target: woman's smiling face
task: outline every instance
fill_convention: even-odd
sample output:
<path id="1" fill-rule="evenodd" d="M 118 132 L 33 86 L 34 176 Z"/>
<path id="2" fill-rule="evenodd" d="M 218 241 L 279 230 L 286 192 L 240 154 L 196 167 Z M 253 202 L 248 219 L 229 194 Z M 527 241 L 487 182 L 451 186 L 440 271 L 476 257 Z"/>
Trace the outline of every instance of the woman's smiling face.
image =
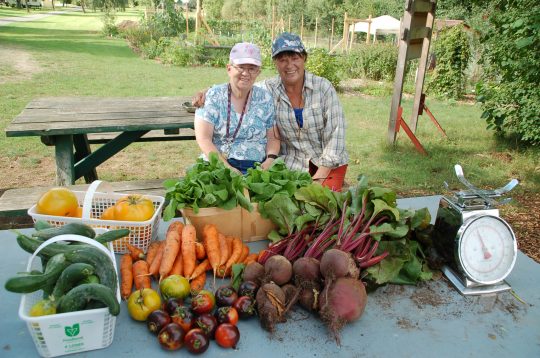
<path id="1" fill-rule="evenodd" d="M 248 90 L 252 88 L 255 81 L 257 77 L 260 72 L 260 67 L 250 64 L 245 64 L 239 65 L 227 64 L 227 70 L 229 77 L 229 81 L 231 85 L 241 90 Z"/>
<path id="2" fill-rule="evenodd" d="M 303 54 L 294 52 L 284 52 L 277 55 L 274 59 L 274 63 L 283 83 L 292 85 L 297 83 L 301 81 L 303 82 L 306 58 Z"/>

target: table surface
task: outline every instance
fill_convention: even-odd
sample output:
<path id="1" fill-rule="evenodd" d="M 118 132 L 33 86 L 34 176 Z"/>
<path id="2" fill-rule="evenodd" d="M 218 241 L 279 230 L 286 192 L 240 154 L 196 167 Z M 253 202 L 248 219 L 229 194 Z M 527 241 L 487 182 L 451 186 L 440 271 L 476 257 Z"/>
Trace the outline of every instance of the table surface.
<path id="1" fill-rule="evenodd" d="M 10 137 L 23 136 L 47 136 L 71 134 L 81 134 L 163 129 L 193 128 L 194 115 L 182 107 L 183 103 L 192 100 L 188 97 L 136 97 L 114 98 L 80 97 L 52 97 L 32 100 L 25 108 L 6 128 L 6 136 Z"/>
<path id="2" fill-rule="evenodd" d="M 341 346 L 336 346 L 321 321 L 299 308 L 295 308 L 287 322 L 277 326 L 276 332 L 272 335 L 263 330 L 256 319 L 239 322 L 241 338 L 236 350 L 219 348 L 213 341 L 205 355 L 209 357 L 410 357 L 454 357 L 458 356 L 479 357 L 540 357 L 540 265 L 519 252 L 515 268 L 506 280 L 523 303 L 509 292 L 486 296 L 462 296 L 443 278 L 416 286 L 387 285 L 368 295 L 367 307 L 361 319 L 345 327 L 341 334 Z M 108 348 L 76 354 L 82 357 L 100 357 L 106 354 L 114 356 L 172 356 L 159 347 L 155 337 L 148 332 L 145 325 L 129 319 L 125 303 L 121 303 L 122 310 L 117 320 L 113 343 Z M 18 318 L 17 312 L 21 296 L 1 289 L 0 295 L 2 323 L 0 327 L 0 357 L 26 357 L 37 356 L 33 342 L 24 322 Z M 0 240 L 4 254 L 0 264 L 0 276 L 2 282 L 17 272 L 24 270 L 29 256 L 17 246 L 14 233 L 0 230 Z M 397 201 L 401 207 L 428 207 L 431 212 L 436 209 L 438 197 Z M 168 224 L 160 225 L 160 239 Z M 252 243 L 261 248 L 263 242 Z M 184 348 L 180 354 L 188 354 Z"/>

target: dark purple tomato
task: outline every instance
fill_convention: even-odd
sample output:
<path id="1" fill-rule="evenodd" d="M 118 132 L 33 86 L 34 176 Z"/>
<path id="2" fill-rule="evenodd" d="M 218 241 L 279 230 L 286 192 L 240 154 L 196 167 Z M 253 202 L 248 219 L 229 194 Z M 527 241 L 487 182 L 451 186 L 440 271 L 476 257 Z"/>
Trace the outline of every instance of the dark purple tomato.
<path id="1" fill-rule="evenodd" d="M 180 349 L 183 345 L 185 333 L 183 329 L 177 324 L 173 322 L 167 325 L 159 332 L 158 336 L 158 340 L 163 349 L 170 350 L 172 351 Z"/>
<path id="2" fill-rule="evenodd" d="M 179 324 L 185 332 L 189 331 L 192 327 L 194 322 L 194 316 L 190 309 L 188 307 L 184 306 L 179 306 L 171 316 L 172 323 L 173 322 Z"/>
<path id="3" fill-rule="evenodd" d="M 216 318 L 212 315 L 208 313 L 205 313 L 200 315 L 195 319 L 193 327 L 194 326 L 195 328 L 199 328 L 211 339 L 213 339 L 217 326 L 217 322 Z"/>
<path id="4" fill-rule="evenodd" d="M 258 285 L 253 281 L 245 281 L 240 284 L 238 292 L 239 297 L 240 296 L 248 296 L 254 298 L 255 298 L 258 287 Z"/>
<path id="5" fill-rule="evenodd" d="M 170 315 L 171 315 L 175 312 L 176 308 L 183 305 L 183 300 L 179 298 L 168 298 L 163 304 L 163 310 L 169 314 Z"/>
<path id="6" fill-rule="evenodd" d="M 209 347 L 210 340 L 201 328 L 193 328 L 186 333 L 184 340 L 184 344 L 190 353 L 199 354 L 204 353 Z"/>
<path id="7" fill-rule="evenodd" d="M 160 310 L 156 310 L 151 312 L 147 318 L 147 326 L 150 332 L 156 335 L 160 332 L 162 328 L 171 323 L 171 318 L 167 312 Z"/>
<path id="8" fill-rule="evenodd" d="M 234 302 L 233 306 L 237 311 L 239 316 L 241 319 L 245 319 L 254 316 L 256 312 L 255 305 L 255 299 L 249 296 L 241 296 Z"/>
<path id="9" fill-rule="evenodd" d="M 234 289 L 230 286 L 224 286 L 217 289 L 215 294 L 216 302 L 217 307 L 230 306 L 235 302 L 238 297 L 238 295 Z"/>
<path id="10" fill-rule="evenodd" d="M 239 317 L 238 313 L 234 307 L 220 307 L 216 310 L 215 314 L 218 324 L 225 323 L 229 323 L 235 325 L 237 324 Z"/>

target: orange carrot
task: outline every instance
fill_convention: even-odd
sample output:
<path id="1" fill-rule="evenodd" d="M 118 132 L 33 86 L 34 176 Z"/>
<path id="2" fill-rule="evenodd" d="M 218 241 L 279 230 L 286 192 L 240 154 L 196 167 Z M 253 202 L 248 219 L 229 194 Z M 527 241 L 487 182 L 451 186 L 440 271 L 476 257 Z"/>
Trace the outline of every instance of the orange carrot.
<path id="1" fill-rule="evenodd" d="M 149 267 L 149 274 L 154 276 L 156 277 L 158 276 L 160 267 L 164 251 L 165 245 L 165 241 L 161 241 L 155 257 Z"/>
<path id="2" fill-rule="evenodd" d="M 212 269 L 212 268 L 209 262 L 208 258 L 207 258 L 204 260 L 196 266 L 196 267 L 189 278 L 191 280 L 203 273 L 206 273 L 206 271 Z"/>
<path id="3" fill-rule="evenodd" d="M 230 270 L 233 264 L 238 262 L 240 257 L 242 254 L 243 246 L 244 246 L 240 238 L 233 238 L 232 240 L 233 244 L 233 248 L 232 249 L 231 254 L 224 267 L 222 269 L 220 266 L 219 275 L 222 277 L 224 277 L 227 271 Z"/>
<path id="4" fill-rule="evenodd" d="M 133 284 L 133 262 L 132 258 L 129 254 L 125 254 L 121 256 L 120 264 L 121 290 L 121 297 L 126 301 L 131 293 Z"/>
<path id="5" fill-rule="evenodd" d="M 192 224 L 188 224 L 183 228 L 182 237 L 181 248 L 183 259 L 182 257 L 183 265 L 183 273 L 184 277 L 190 277 L 196 265 L 196 254 L 195 250 L 196 234 L 195 228 Z"/>
<path id="6" fill-rule="evenodd" d="M 161 242 L 159 241 L 154 241 L 150 243 L 150 244 L 147 251 L 146 258 L 147 264 L 150 266 L 153 260 L 154 259 Z"/>
<path id="7" fill-rule="evenodd" d="M 190 285 L 191 293 L 194 294 L 198 293 L 198 292 L 204 288 L 206 281 L 206 271 L 198 276 L 191 280 Z"/>
<path id="8" fill-rule="evenodd" d="M 206 252 L 203 244 L 199 242 L 195 242 L 196 258 L 198 260 L 202 260 L 206 258 Z"/>
<path id="9" fill-rule="evenodd" d="M 220 247 L 220 266 L 226 263 L 230 255 L 229 246 L 228 242 L 226 238 L 223 234 L 219 233 L 218 235 Z"/>
<path id="10" fill-rule="evenodd" d="M 135 287 L 138 290 L 145 288 L 151 288 L 151 283 L 149 275 L 149 270 L 147 262 L 143 260 L 139 260 L 134 263 L 132 268 L 133 270 L 133 276 Z"/>
<path id="11" fill-rule="evenodd" d="M 180 249 L 180 245 L 182 232 L 184 225 L 180 222 L 173 222 L 169 227 L 166 234 L 165 245 L 163 250 L 163 254 L 159 268 L 160 280 L 168 275 L 172 268 L 174 264 L 176 258 Z"/>
<path id="12" fill-rule="evenodd" d="M 219 235 L 216 226 L 211 224 L 206 224 L 203 229 L 203 243 L 208 259 L 213 270 L 214 276 L 215 277 L 220 264 L 220 252 Z"/>
<path id="13" fill-rule="evenodd" d="M 125 243 L 125 245 L 133 261 L 136 261 L 140 259 L 145 259 L 145 255 L 143 250 L 138 247 L 135 246 L 128 243 Z"/>
<path id="14" fill-rule="evenodd" d="M 252 262 L 256 262 L 258 259 L 258 253 L 252 253 L 247 256 L 247 258 L 242 262 L 246 265 L 247 265 Z"/>
<path id="15" fill-rule="evenodd" d="M 172 268 L 170 272 L 169 271 L 169 275 L 183 275 L 183 264 L 182 255 L 181 251 L 179 251 L 175 260 Z"/>
<path id="16" fill-rule="evenodd" d="M 240 257 L 236 263 L 241 263 L 246 259 L 250 252 L 249 248 L 246 244 L 242 243 L 243 247 L 242 248 L 242 253 Z"/>

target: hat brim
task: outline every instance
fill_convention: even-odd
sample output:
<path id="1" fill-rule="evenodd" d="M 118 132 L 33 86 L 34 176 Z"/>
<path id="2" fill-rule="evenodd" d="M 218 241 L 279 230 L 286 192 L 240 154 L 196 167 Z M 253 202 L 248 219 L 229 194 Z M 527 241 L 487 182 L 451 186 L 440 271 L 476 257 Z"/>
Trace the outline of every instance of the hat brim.
<path id="1" fill-rule="evenodd" d="M 293 48 L 281 48 L 276 51 L 276 52 L 272 54 L 272 58 L 273 58 L 281 53 L 286 52 L 303 53 L 305 52 L 305 49 Z"/>
<path id="2" fill-rule="evenodd" d="M 236 65 L 249 64 L 251 64 L 260 67 L 262 63 L 260 62 L 262 61 L 253 58 L 249 58 L 245 57 L 247 58 L 239 58 L 231 60 L 232 64 Z"/>

